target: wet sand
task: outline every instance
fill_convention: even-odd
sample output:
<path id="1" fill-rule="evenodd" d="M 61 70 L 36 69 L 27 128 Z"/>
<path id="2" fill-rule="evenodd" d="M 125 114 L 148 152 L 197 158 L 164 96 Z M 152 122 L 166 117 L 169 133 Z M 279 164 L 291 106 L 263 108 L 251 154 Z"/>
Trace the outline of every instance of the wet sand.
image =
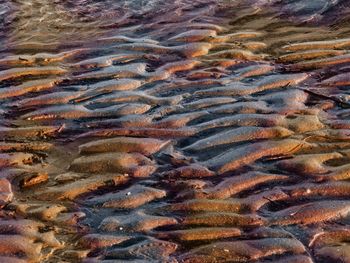
<path id="1" fill-rule="evenodd" d="M 350 102 L 349 97 L 350 71 L 349 4 L 345 1 L 266 1 L 262 0 L 230 1 L 188 0 L 170 1 L 100 1 L 90 0 L 68 1 L 0 1 L 0 262 L 234 262 L 350 262 L 350 165 Z"/>

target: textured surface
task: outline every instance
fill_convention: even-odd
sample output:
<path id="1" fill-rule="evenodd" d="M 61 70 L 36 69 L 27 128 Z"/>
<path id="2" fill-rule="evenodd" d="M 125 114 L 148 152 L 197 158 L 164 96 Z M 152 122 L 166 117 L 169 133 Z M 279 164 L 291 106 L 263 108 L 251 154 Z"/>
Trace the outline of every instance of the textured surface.
<path id="1" fill-rule="evenodd" d="M 0 262 L 301 262 L 350 262 L 350 164 L 350 123 L 349 98 L 350 72 L 349 4 L 345 1 L 269 1 L 257 0 L 235 1 L 184 0 L 168 1 L 99 1 L 95 0 L 57 1 L 30 0 L 0 1 Z"/>

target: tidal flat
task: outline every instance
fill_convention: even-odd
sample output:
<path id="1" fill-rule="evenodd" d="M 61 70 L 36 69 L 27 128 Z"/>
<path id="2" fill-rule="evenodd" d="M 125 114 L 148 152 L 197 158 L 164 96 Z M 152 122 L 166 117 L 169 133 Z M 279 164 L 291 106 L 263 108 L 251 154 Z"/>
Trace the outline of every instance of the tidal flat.
<path id="1" fill-rule="evenodd" d="M 350 263 L 350 85 L 350 1 L 343 0 L 105 0 L 0 0 L 0 263 L 110 263 L 126 262 L 135 263 L 230 263 L 235 262 L 270 263 Z"/>

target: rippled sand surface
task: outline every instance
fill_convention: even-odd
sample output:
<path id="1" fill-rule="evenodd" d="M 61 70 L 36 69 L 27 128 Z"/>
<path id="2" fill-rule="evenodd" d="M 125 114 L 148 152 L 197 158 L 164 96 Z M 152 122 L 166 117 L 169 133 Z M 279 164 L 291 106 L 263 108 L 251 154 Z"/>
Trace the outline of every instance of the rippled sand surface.
<path id="1" fill-rule="evenodd" d="M 350 262 L 350 19 L 350 4 L 345 0 L 300 1 L 248 0 L 241 1 L 179 0 L 119 0 L 68 0 L 0 0 L 0 262 L 135 262 L 202 262 L 282 262 L 307 263 Z"/>

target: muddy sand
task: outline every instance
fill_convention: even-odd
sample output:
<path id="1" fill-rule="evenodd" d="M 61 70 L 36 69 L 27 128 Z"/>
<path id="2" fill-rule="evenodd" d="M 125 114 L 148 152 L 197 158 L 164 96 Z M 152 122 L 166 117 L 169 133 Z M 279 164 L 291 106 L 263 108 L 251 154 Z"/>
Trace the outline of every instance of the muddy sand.
<path id="1" fill-rule="evenodd" d="M 86 263 L 129 262 L 177 262 L 181 263 L 208 262 L 278 262 L 309 263 L 350 262 L 350 66 L 350 4 L 345 0 L 302 1 L 298 0 L 278 1 L 256 0 L 232 1 L 196 0 L 158 1 L 125 0 L 117 1 L 80 0 L 62 1 L 26 0 L 0 1 L 0 262 L 82 262 Z"/>

